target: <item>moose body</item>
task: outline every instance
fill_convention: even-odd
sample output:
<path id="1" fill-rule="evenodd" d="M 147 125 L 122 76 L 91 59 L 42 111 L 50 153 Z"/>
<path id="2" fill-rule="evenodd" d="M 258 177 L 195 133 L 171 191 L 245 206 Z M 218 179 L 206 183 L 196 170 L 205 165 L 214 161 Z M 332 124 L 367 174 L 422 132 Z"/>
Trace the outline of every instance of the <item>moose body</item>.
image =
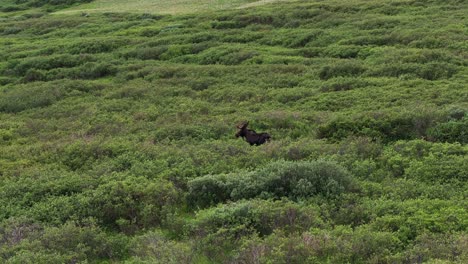
<path id="1" fill-rule="evenodd" d="M 259 145 L 263 144 L 271 139 L 271 136 L 267 133 L 257 133 L 253 130 L 247 129 L 248 123 L 249 122 L 245 122 L 240 125 L 237 126 L 238 132 L 234 135 L 237 137 L 241 137 L 245 139 L 251 146 L 254 145 L 258 146 Z"/>

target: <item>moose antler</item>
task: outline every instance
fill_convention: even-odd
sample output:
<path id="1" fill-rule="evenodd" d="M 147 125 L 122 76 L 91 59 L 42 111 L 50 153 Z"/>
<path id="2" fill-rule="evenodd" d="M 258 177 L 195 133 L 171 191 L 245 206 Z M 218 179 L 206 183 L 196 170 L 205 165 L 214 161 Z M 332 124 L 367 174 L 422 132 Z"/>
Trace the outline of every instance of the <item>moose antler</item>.
<path id="1" fill-rule="evenodd" d="M 238 129 L 244 129 L 248 126 L 249 122 L 248 121 L 244 121 L 242 122 L 236 126 Z"/>

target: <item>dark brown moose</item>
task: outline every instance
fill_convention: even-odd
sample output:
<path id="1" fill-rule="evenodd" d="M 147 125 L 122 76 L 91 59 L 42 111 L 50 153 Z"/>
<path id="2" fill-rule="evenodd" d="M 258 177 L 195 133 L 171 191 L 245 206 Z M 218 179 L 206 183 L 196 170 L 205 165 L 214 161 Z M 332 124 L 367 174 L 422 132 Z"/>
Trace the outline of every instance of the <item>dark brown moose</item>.
<path id="1" fill-rule="evenodd" d="M 244 138 L 251 146 L 254 145 L 258 146 L 259 145 L 263 144 L 271 139 L 271 136 L 267 133 L 257 133 L 253 130 L 247 129 L 248 123 L 250 122 L 244 122 L 237 126 L 238 131 L 235 135 L 235 136 Z"/>

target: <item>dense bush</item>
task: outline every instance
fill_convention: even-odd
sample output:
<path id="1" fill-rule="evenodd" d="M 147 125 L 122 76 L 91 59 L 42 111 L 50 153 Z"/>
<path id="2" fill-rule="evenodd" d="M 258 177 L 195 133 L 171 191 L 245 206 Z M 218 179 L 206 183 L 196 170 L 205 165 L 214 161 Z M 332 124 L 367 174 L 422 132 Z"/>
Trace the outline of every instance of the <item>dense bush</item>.
<path id="1" fill-rule="evenodd" d="M 466 147 L 459 144 L 438 143 L 436 144 L 421 140 L 415 140 L 411 141 L 398 141 L 392 146 L 384 150 L 384 152 L 382 156 L 386 170 L 394 176 L 403 176 L 411 166 L 411 176 L 415 177 L 422 180 L 434 181 L 456 179 L 462 179 L 466 177 L 466 173 L 463 172 L 464 168 L 464 162 L 467 151 Z M 457 164 L 453 168 L 450 164 Z"/>
<path id="2" fill-rule="evenodd" d="M 44 5 L 59 6 L 66 6 L 74 4 L 90 2 L 94 0 L 26 0 L 22 1 L 20 0 L 16 2 L 23 4 L 23 3 L 29 6 L 37 7 L 46 6 Z"/>
<path id="3" fill-rule="evenodd" d="M 123 44 L 123 41 L 109 40 L 104 40 L 96 41 L 98 40 L 93 40 L 91 41 L 84 41 L 77 43 L 73 44 L 69 47 L 67 49 L 70 54 L 91 54 L 109 52 L 113 51 L 113 50 L 118 48 L 119 46 Z"/>
<path id="4" fill-rule="evenodd" d="M 204 210 L 198 212 L 195 220 L 190 222 L 190 233 L 196 237 L 198 246 L 202 248 L 204 254 L 214 261 L 219 261 L 227 258 L 231 254 L 227 251 L 225 256 L 222 251 L 226 249 L 232 249 L 229 245 L 237 245 L 242 237 L 249 237 L 253 236 L 266 237 L 277 232 L 285 232 L 289 234 L 295 234 L 301 230 L 317 227 L 323 227 L 324 224 L 320 218 L 320 214 L 318 208 L 302 206 L 290 201 L 284 199 L 276 201 L 256 200 L 242 201 Z"/>
<path id="5" fill-rule="evenodd" d="M 458 142 L 464 144 L 468 144 L 468 118 L 465 117 L 461 120 L 452 120 L 444 123 L 440 123 L 433 127 L 428 131 L 428 136 L 430 139 L 442 142 L 452 142 L 450 143 Z"/>
<path id="6" fill-rule="evenodd" d="M 422 108 L 421 111 L 411 113 L 406 111 L 399 113 L 393 112 L 391 115 L 387 113 L 371 114 L 361 114 L 356 116 L 352 119 L 348 118 L 339 117 L 323 125 L 319 126 L 317 136 L 320 138 L 326 138 L 334 140 L 340 140 L 350 136 L 365 136 L 386 141 L 392 141 L 402 139 L 413 139 L 427 136 L 430 128 L 442 118 L 442 114 L 431 110 Z"/>
<path id="7" fill-rule="evenodd" d="M 155 231 L 151 231 L 134 238 L 131 244 L 131 250 L 133 257 L 128 263 L 169 263 L 173 264 L 182 263 L 192 263 L 194 259 L 193 253 L 190 244 L 185 244 L 167 239 L 162 232 Z"/>
<path id="8" fill-rule="evenodd" d="M 99 1 L 113 12 L 81 11 L 90 5 L 77 6 L 55 15 L 49 13 L 87 0 L 3 0 L 0 12 L 0 263 L 440 263 L 468 263 L 467 183 L 466 44 L 464 25 L 467 11 L 463 0 L 365 1 L 278 1 L 270 5 L 265 1 L 235 0 L 207 6 L 206 1 L 161 1 L 157 8 L 148 1 L 138 1 L 137 9 L 148 4 L 148 10 L 125 13 L 110 1 Z M 248 119 L 253 130 L 271 133 L 272 141 L 253 148 L 235 135 L 237 123 Z M 148 14 L 152 12 L 190 12 L 170 15 Z"/>
<path id="9" fill-rule="evenodd" d="M 131 51 L 123 55 L 126 58 L 135 58 L 143 60 L 158 60 L 163 53 L 167 51 L 168 47 L 166 46 L 161 46 L 157 47 L 146 47 L 137 49 L 133 51 Z"/>
<path id="10" fill-rule="evenodd" d="M 141 228 L 157 226 L 162 224 L 166 220 L 166 215 L 173 210 L 179 199 L 179 195 L 173 184 L 161 180 L 154 182 L 142 177 L 127 177 L 123 180 L 114 180 L 101 185 L 95 190 L 88 193 L 89 199 L 89 213 L 105 225 L 112 227 L 118 227 L 123 233 L 132 233 Z"/>
<path id="11" fill-rule="evenodd" d="M 52 104 L 66 95 L 66 91 L 63 90 L 58 87 L 51 86 L 46 84 L 36 84 L 36 86 L 21 86 L 11 89 L 4 91 L 2 96 L 0 99 L 0 111 L 9 112 L 18 112 L 23 111 L 29 109 L 40 107 L 44 107 Z"/>
<path id="12" fill-rule="evenodd" d="M 254 57 L 258 54 L 257 52 L 248 50 L 243 50 L 238 48 L 230 47 L 226 47 L 222 48 L 212 48 L 205 51 L 201 53 L 194 58 L 196 62 L 203 65 L 206 64 L 215 64 L 232 65 L 236 65 L 241 63 L 244 61 Z"/>
<path id="13" fill-rule="evenodd" d="M 343 168 L 335 163 L 324 161 L 296 162 L 279 161 L 269 164 L 265 167 L 256 171 L 216 175 L 209 175 L 191 180 L 188 184 L 189 190 L 188 197 L 188 201 L 194 205 L 204 207 L 228 200 L 237 200 L 257 197 L 266 198 L 275 198 L 288 197 L 295 200 L 305 199 L 314 196 L 320 196 L 328 198 L 336 197 L 346 190 L 350 189 L 351 179 L 349 173 Z"/>
<path id="14" fill-rule="evenodd" d="M 24 76 L 28 71 L 35 70 L 49 70 L 59 68 L 69 68 L 77 66 L 82 65 L 87 62 L 94 61 L 92 57 L 88 56 L 66 55 L 55 55 L 51 56 L 45 56 L 28 59 L 23 60 L 19 61 L 18 60 L 10 61 L 7 67 L 7 70 L 5 70 L 7 74 L 11 73 L 18 76 Z"/>
<path id="15" fill-rule="evenodd" d="M 253 238 L 245 241 L 237 255 L 233 258 L 237 261 L 249 263 L 254 259 L 261 263 L 320 263 L 329 261 L 336 262 L 358 262 L 367 263 L 388 261 L 392 255 L 399 249 L 400 244 L 397 238 L 393 237 L 390 232 L 378 232 L 363 228 L 353 230 L 348 227 L 341 226 L 337 226 L 332 230 L 327 230 L 313 229 L 309 232 L 291 236 L 280 233 L 273 234 L 263 240 Z"/>
<path id="16" fill-rule="evenodd" d="M 334 77 L 359 76 L 358 75 L 362 74 L 365 70 L 365 69 L 359 62 L 353 61 L 347 61 L 345 62 L 341 62 L 334 64 L 325 66 L 321 69 L 319 73 L 319 77 L 323 80 L 327 80 Z"/>
<path id="17" fill-rule="evenodd" d="M 255 199 L 253 200 L 236 202 L 223 205 L 213 208 L 202 210 L 197 212 L 197 218 L 190 223 L 192 231 L 195 235 L 205 236 L 212 233 L 219 232 L 221 228 L 231 228 L 237 232 L 244 232 L 248 233 L 253 232 L 261 236 L 266 236 L 271 234 L 276 230 L 281 229 L 287 232 L 292 233 L 313 227 L 320 227 L 324 225 L 317 208 L 308 207 L 299 205 L 286 199 L 274 201 L 270 200 L 259 200 Z"/>
<path id="18" fill-rule="evenodd" d="M 419 179 L 423 181 L 448 181 L 453 180 L 466 181 L 468 178 L 468 158 L 465 156 L 456 156 L 452 155 L 448 156 L 442 156 L 439 154 L 431 154 L 419 161 L 413 161 L 408 169 L 407 168 L 406 175 L 410 177 Z"/>
<path id="19" fill-rule="evenodd" d="M 4 230 L 12 232 L 13 236 L 9 237 L 10 233 L 2 233 L 11 239 L 5 248 L 0 242 L 0 258 L 7 263 L 35 263 L 45 261 L 45 262 L 58 263 L 78 261 L 87 261 L 99 259 L 119 259 L 126 255 L 126 250 L 127 239 L 121 235 L 115 235 L 109 236 L 90 219 L 88 222 L 80 224 L 73 222 L 68 222 L 58 227 L 47 227 L 21 219 L 10 219 Z"/>
<path id="20" fill-rule="evenodd" d="M 353 89 L 372 86 L 369 82 L 360 78 L 353 78 L 337 77 L 339 78 L 335 78 L 329 79 L 326 83 L 325 81 L 323 85 L 321 88 L 322 91 L 326 92 L 341 91 L 345 91 Z"/>

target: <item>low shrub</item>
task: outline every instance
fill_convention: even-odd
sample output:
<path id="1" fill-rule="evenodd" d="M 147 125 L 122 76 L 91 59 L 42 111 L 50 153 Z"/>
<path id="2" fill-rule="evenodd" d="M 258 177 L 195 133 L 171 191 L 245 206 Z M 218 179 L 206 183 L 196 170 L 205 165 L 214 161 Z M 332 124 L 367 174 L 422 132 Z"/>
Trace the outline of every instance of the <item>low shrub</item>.
<path id="1" fill-rule="evenodd" d="M 362 47 L 354 45 L 332 45 L 328 47 L 323 51 L 323 55 L 330 57 L 346 59 L 352 58 L 356 58 L 362 48 Z"/>
<path id="2" fill-rule="evenodd" d="M 234 175 L 219 174 L 221 175 L 208 175 L 190 180 L 188 183 L 189 192 L 187 202 L 193 206 L 198 206 L 203 208 L 218 204 L 219 203 L 224 202 L 230 199 L 230 193 L 233 189 L 230 177 L 231 178 Z"/>
<path id="3" fill-rule="evenodd" d="M 19 112 L 26 110 L 35 108 L 48 106 L 61 99 L 66 95 L 65 91 L 57 87 L 44 84 L 40 84 L 33 86 L 28 85 L 18 86 L 14 89 L 6 90 L 0 98 L 0 111 L 5 112 L 10 112 L 14 113 Z"/>
<path id="4" fill-rule="evenodd" d="M 20 76 L 24 76 L 28 71 L 35 70 L 49 70 L 59 68 L 70 68 L 82 65 L 88 62 L 94 61 L 94 58 L 89 56 L 69 55 L 52 55 L 50 56 L 44 56 L 21 60 L 14 60 L 9 62 L 5 71 L 11 72 L 15 75 Z"/>
<path id="5" fill-rule="evenodd" d="M 127 59 L 132 58 L 134 58 L 142 60 L 159 60 L 162 54 L 166 52 L 169 48 L 166 46 L 159 46 L 155 47 L 149 47 L 139 48 L 124 54 L 123 57 Z"/>
<path id="6" fill-rule="evenodd" d="M 188 196 L 188 202 L 193 206 L 197 206 L 204 207 L 229 200 L 237 200 L 253 198 L 255 197 L 279 199 L 283 197 L 288 197 L 294 200 L 306 199 L 310 197 L 317 196 L 328 198 L 334 198 L 350 188 L 351 184 L 350 174 L 342 167 L 332 162 L 324 161 L 307 161 L 297 162 L 279 161 L 268 164 L 266 167 L 250 172 L 244 172 L 228 174 L 212 175 L 205 176 L 194 179 L 188 182 L 189 191 Z"/>
<path id="7" fill-rule="evenodd" d="M 7 263 L 68 263 L 76 261 L 85 262 L 89 260 L 102 259 L 118 259 L 127 255 L 127 246 L 128 240 L 125 236 L 117 234 L 107 234 L 98 226 L 92 218 L 80 223 L 71 221 L 55 227 L 45 226 L 23 219 L 10 219 L 5 230 L 10 230 L 20 236 L 16 236 L 14 242 L 6 247 L 0 246 L 0 261 Z M 2 227 L 0 227 L 0 233 L 2 233 Z"/>
<path id="8" fill-rule="evenodd" d="M 304 232 L 299 235 L 290 235 L 279 232 L 273 234 L 263 239 L 254 236 L 243 239 L 243 243 L 236 255 L 233 262 L 254 263 L 249 261 L 254 259 L 261 263 L 324 263 L 328 262 L 339 263 L 362 263 L 385 262 L 394 254 L 398 251 L 401 245 L 400 241 L 390 232 L 375 231 L 365 227 L 353 230 L 349 227 L 341 226 L 335 226 L 332 230 L 313 228 L 308 232 Z"/>
<path id="9" fill-rule="evenodd" d="M 101 63 L 96 63 L 90 62 L 92 63 L 87 63 L 73 70 L 71 75 L 70 77 L 74 79 L 95 79 L 107 76 L 116 74 L 117 73 L 117 69 L 114 64 L 105 62 Z"/>
<path id="10" fill-rule="evenodd" d="M 379 66 L 370 71 L 369 74 L 371 76 L 382 76 L 395 77 L 408 76 L 417 77 L 428 80 L 432 80 L 447 79 L 453 76 L 458 70 L 456 66 L 452 64 L 447 63 L 435 62 L 425 64 L 411 63 L 395 63 L 387 64 L 383 66 Z"/>
<path id="11" fill-rule="evenodd" d="M 244 61 L 254 57 L 259 54 L 257 52 L 248 50 L 244 50 L 240 48 L 227 47 L 218 47 L 216 48 L 212 48 L 205 51 L 197 55 L 196 59 L 201 65 L 212 64 L 235 65 L 241 64 Z"/>
<path id="12" fill-rule="evenodd" d="M 443 156 L 431 153 L 430 155 L 418 161 L 413 161 L 405 172 L 405 176 L 427 182 L 444 182 L 456 180 L 463 182 L 468 180 L 468 157 L 455 155 Z"/>
<path id="13" fill-rule="evenodd" d="M 85 3 L 93 1 L 94 0 L 24 0 L 20 2 L 26 2 L 28 6 L 39 7 L 47 5 L 58 6 L 66 6 L 79 3 Z"/>
<path id="14" fill-rule="evenodd" d="M 432 179 L 438 181 L 436 174 L 442 171 L 441 180 L 447 180 L 452 177 L 448 175 L 458 175 L 455 173 L 464 167 L 457 165 L 444 173 L 444 166 L 448 166 L 450 162 L 462 164 L 464 157 L 468 153 L 466 148 L 462 145 L 458 143 L 453 144 L 447 143 L 433 143 L 419 139 L 418 140 L 404 141 L 398 141 L 389 147 L 384 149 L 382 157 L 385 169 L 396 177 L 404 176 L 408 169 L 408 168 L 412 167 L 412 177 L 419 179 L 427 178 L 422 173 L 419 178 L 417 170 L 420 170 L 426 174 L 429 175 L 428 180 Z M 439 158 L 441 158 L 431 165 L 430 163 Z M 427 169 L 422 168 L 426 165 L 428 165 Z"/>
<path id="15" fill-rule="evenodd" d="M 71 45 L 67 49 L 70 54 L 92 54 L 110 52 L 119 47 L 119 46 L 124 43 L 122 41 L 110 40 L 95 40 L 91 41 L 81 41 L 77 43 Z"/>
<path id="16" fill-rule="evenodd" d="M 413 262 L 418 262 L 445 263 L 458 262 L 463 263 L 468 261 L 468 251 L 466 248 L 468 238 L 465 232 L 458 232 L 443 234 L 435 234 L 427 232 L 420 235 L 416 238 L 413 246 L 405 251 L 403 255 L 406 260 Z"/>
<path id="17" fill-rule="evenodd" d="M 172 211 L 179 199 L 180 194 L 171 183 L 163 180 L 153 181 L 143 177 L 127 177 L 122 180 L 113 180 L 98 186 L 97 190 L 91 190 L 86 194 L 89 198 L 89 214 L 99 220 L 105 225 L 112 228 L 116 228 L 125 233 L 133 233 L 142 228 L 148 228 L 158 226 L 164 222 L 166 214 Z"/>
<path id="18" fill-rule="evenodd" d="M 334 78 L 330 79 L 322 85 L 321 90 L 321 91 L 326 92 L 341 91 L 345 91 L 364 87 L 373 86 L 372 84 L 364 79 L 360 78 L 355 78 L 337 77 L 339 78 Z"/>
<path id="19" fill-rule="evenodd" d="M 441 142 L 448 142 L 453 143 L 458 142 L 462 144 L 468 144 L 468 118 L 464 118 L 461 120 L 451 120 L 447 122 L 440 123 L 429 129 L 428 134 L 429 139 Z"/>
<path id="20" fill-rule="evenodd" d="M 351 136 L 364 136 L 377 139 L 384 141 L 392 141 L 404 139 L 413 139 L 427 136 L 429 129 L 442 118 L 442 113 L 435 111 L 431 108 L 422 108 L 418 111 L 414 112 L 409 112 L 405 111 L 400 113 L 396 113 L 364 114 L 357 115 L 353 118 L 336 117 L 328 122 L 319 126 L 317 132 L 317 138 L 325 138 L 336 141 Z"/>
<path id="21" fill-rule="evenodd" d="M 365 67 L 360 63 L 356 61 L 348 60 L 347 61 L 343 61 L 337 62 L 331 65 L 323 66 L 319 72 L 319 76 L 321 80 L 327 80 L 334 77 L 338 77 L 357 76 L 365 72 Z"/>
<path id="22" fill-rule="evenodd" d="M 298 204 L 286 199 L 278 200 L 277 201 L 253 199 L 254 200 L 247 200 L 221 205 L 216 207 L 198 211 L 196 217 L 190 224 L 191 232 L 197 236 L 205 237 L 209 234 L 214 234 L 221 228 L 225 228 L 239 231 L 238 226 L 243 230 L 243 235 L 253 232 L 263 237 L 271 234 L 276 230 L 280 229 L 289 233 L 294 233 L 301 230 L 306 230 L 312 227 L 322 227 L 324 224 L 320 216 L 319 209 Z"/>
<path id="23" fill-rule="evenodd" d="M 134 238 L 130 246 L 130 251 L 133 257 L 129 262 L 135 261 L 135 263 L 151 263 L 164 264 L 193 263 L 194 255 L 193 257 L 192 249 L 190 244 L 170 240 L 165 237 L 162 232 L 156 231 L 151 231 Z"/>

